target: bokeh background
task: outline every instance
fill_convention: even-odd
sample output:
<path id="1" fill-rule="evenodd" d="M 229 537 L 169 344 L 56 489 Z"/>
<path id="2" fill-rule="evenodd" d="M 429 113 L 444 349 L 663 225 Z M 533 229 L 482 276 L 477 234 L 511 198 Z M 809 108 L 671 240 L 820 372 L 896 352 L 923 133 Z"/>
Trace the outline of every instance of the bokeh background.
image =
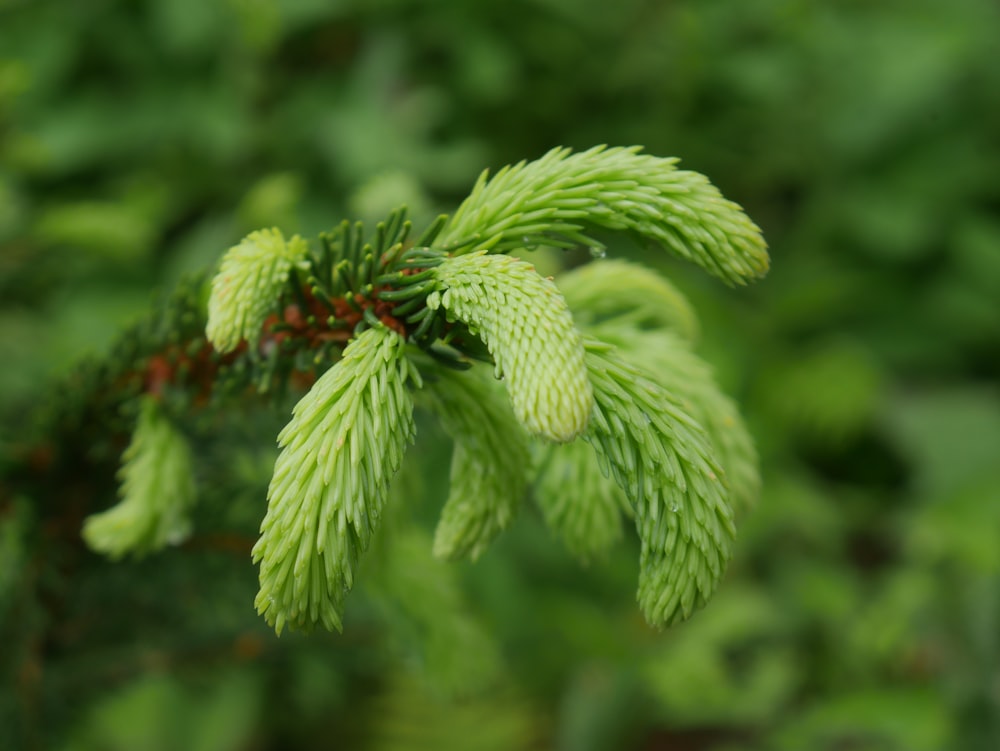
<path id="1" fill-rule="evenodd" d="M 679 751 L 1000 749 L 1000 6 L 990 0 L 510 0 L 499 4 L 464 0 L 0 0 L 0 470 L 16 475 L 15 451 L 32 410 L 65 396 L 56 385 L 79 358 L 107 350 L 117 333 L 188 272 L 206 269 L 248 231 L 268 225 L 307 235 L 406 203 L 419 221 L 455 207 L 482 168 L 539 156 L 554 145 L 637 144 L 706 174 L 761 225 L 772 247 L 772 273 L 752 288 L 731 290 L 680 264 L 630 248 L 611 249 L 660 268 L 692 298 L 702 318 L 701 352 L 743 408 L 761 452 L 765 491 L 755 511 L 742 520 L 735 561 L 717 597 L 690 622 L 658 634 L 646 628 L 635 604 L 636 544 L 582 567 L 551 538 L 530 506 L 480 563 L 444 565 L 429 558 L 431 524 L 441 501 L 449 447 L 432 425 L 421 426 L 417 466 L 398 484 L 400 511 L 350 600 L 344 635 L 273 635 L 251 609 L 256 575 L 238 535 L 250 538 L 262 514 L 278 417 L 240 414 L 202 449 L 200 531 L 182 548 L 116 566 L 86 552 L 74 533 L 53 533 L 78 495 L 79 478 L 54 478 L 44 499 L 0 494 L 0 747 L 7 749 L 263 751 L 273 749 Z M 112 502 L 114 465 L 86 475 Z"/>

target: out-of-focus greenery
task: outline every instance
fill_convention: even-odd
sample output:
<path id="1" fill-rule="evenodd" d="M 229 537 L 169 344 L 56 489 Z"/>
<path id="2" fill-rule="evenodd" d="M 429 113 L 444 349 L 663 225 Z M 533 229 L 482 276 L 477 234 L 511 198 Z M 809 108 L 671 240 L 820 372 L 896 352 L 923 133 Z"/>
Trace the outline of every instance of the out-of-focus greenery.
<path id="1" fill-rule="evenodd" d="M 0 499 L 0 749 L 525 749 L 884 750 L 1000 748 L 1000 8 L 988 0 L 670 0 L 514 0 L 497 4 L 442 0 L 2 0 L 0 4 L 0 353 L 0 472 L 9 473 L 30 413 L 59 397 L 52 384 L 82 355 L 102 352 L 119 330 L 187 272 L 212 267 L 222 251 L 259 226 L 314 234 L 346 217 L 371 218 L 404 201 L 421 218 L 452 207 L 482 168 L 538 156 L 553 145 L 639 144 L 706 174 L 762 226 L 771 244 L 773 273 L 752 289 L 737 291 L 628 247 L 610 251 L 657 265 L 691 297 L 701 318 L 702 350 L 747 413 L 762 455 L 765 491 L 756 509 L 742 519 L 735 562 L 715 599 L 689 622 L 659 634 L 644 627 L 633 600 L 635 550 L 581 568 L 528 510 L 477 564 L 440 564 L 410 520 L 433 521 L 443 501 L 449 445 L 425 424 L 390 526 L 368 564 L 341 635 L 274 636 L 252 610 L 256 574 L 246 554 L 262 513 L 276 427 L 233 419 L 200 452 L 200 531 L 186 546 L 135 562 L 109 563 L 82 548 L 78 479 L 50 477 L 51 496 Z M 114 464 L 89 469 L 93 493 L 112 502 Z"/>

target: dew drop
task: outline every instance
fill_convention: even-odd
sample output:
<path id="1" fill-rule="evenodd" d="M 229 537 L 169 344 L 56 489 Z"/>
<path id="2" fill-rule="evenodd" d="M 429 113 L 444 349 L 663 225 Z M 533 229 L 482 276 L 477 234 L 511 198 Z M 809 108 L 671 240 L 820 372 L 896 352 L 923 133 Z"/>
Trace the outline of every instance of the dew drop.
<path id="1" fill-rule="evenodd" d="M 606 248 L 599 246 L 591 246 L 589 249 L 590 256 L 595 259 L 602 259 L 606 257 L 607 253 Z"/>
<path id="2" fill-rule="evenodd" d="M 674 503 L 669 506 L 669 511 L 673 513 L 675 513 L 679 512 L 679 505 L 676 503 Z"/>

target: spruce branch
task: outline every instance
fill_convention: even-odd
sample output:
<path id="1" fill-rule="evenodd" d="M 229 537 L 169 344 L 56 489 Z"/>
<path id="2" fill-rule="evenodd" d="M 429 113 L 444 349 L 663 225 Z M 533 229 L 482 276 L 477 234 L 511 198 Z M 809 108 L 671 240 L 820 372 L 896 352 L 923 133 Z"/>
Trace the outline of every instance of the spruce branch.
<path id="1" fill-rule="evenodd" d="M 188 512 L 194 502 L 196 493 L 192 467 L 191 451 L 186 439 L 163 413 L 159 403 L 154 397 L 142 397 L 138 419 L 131 442 L 122 455 L 122 464 L 119 473 L 121 501 L 105 511 L 90 516 L 85 520 L 82 534 L 86 543 L 94 550 L 117 560 L 129 553 L 141 555 L 184 540 L 190 531 Z"/>
<path id="2" fill-rule="evenodd" d="M 721 472 L 704 431 L 684 410 L 673 395 L 622 359 L 611 346 L 589 338 L 586 343 L 588 369 L 594 386 L 595 410 L 586 435 L 600 459 L 625 491 L 633 507 L 641 545 L 638 602 L 650 625 L 665 626 L 686 618 L 706 602 L 720 582 L 736 531 Z"/>
<path id="3" fill-rule="evenodd" d="M 406 446 L 414 437 L 413 408 L 406 382 L 419 377 L 406 359 L 404 339 L 385 326 L 365 330 L 347 346 L 340 361 L 326 372 L 294 408 L 292 419 L 279 435 L 280 452 L 268 493 L 268 508 L 261 526 L 261 536 L 253 551 L 253 560 L 260 564 L 260 590 L 254 604 L 279 634 L 285 625 L 307 629 L 319 621 L 328 629 L 341 629 L 343 595 L 352 588 L 359 557 L 367 548 L 381 516 L 389 481 L 398 469 Z"/>
<path id="4" fill-rule="evenodd" d="M 493 539 L 510 524 L 519 507 L 527 487 L 530 456 L 527 434 L 513 416 L 502 388 L 483 366 L 476 366 L 468 370 L 458 371 L 437 368 L 433 376 L 427 376 L 417 398 L 437 416 L 454 442 L 448 498 L 442 510 L 435 534 L 433 549 L 436 556 L 449 559 L 467 557 L 474 560 L 482 554 Z"/>
<path id="5" fill-rule="evenodd" d="M 277 229 L 254 232 L 226 253 L 209 291 L 203 281 L 183 285 L 167 307 L 125 337 L 108 360 L 79 379 L 79 398 L 53 412 L 52 424 L 76 439 L 93 432 L 92 419 L 107 428 L 138 406 L 140 417 L 122 463 L 122 502 L 88 519 L 83 532 L 91 546 L 114 557 L 154 549 L 184 534 L 193 493 L 190 450 L 182 434 L 164 415 L 225 408 L 259 394 L 276 403 L 288 393 L 303 393 L 283 431 L 253 561 L 260 566 L 256 608 L 274 628 L 341 628 L 345 594 L 352 588 L 359 562 L 379 526 L 388 488 L 414 435 L 413 400 L 431 409 L 454 440 L 450 487 L 432 547 L 437 556 L 477 558 L 517 512 L 529 479 L 532 450 L 541 462 L 534 492 L 545 519 L 573 552 L 584 558 L 601 554 L 621 536 L 621 512 L 633 516 L 642 545 L 638 600 L 648 621 L 659 627 L 687 617 L 711 595 L 722 576 L 733 538 L 732 508 L 749 505 L 759 486 L 754 448 L 731 401 L 719 392 L 706 365 L 689 350 L 698 325 L 690 306 L 673 286 L 652 272 L 624 261 L 599 261 L 562 277 L 561 288 L 506 251 L 539 245 L 603 247 L 595 233 L 623 230 L 664 247 L 733 285 L 766 273 L 767 251 L 755 225 L 700 175 L 676 169 L 676 160 L 642 155 L 637 148 L 597 148 L 575 154 L 564 148 L 481 178 L 453 218 L 439 217 L 413 242 L 405 209 L 393 211 L 369 233 L 362 223 L 343 222 L 312 245 L 297 236 L 287 241 Z"/>
<path id="6" fill-rule="evenodd" d="M 428 309 L 444 308 L 450 320 L 461 321 L 486 344 L 495 361 L 497 374 L 504 379 L 517 418 L 531 434 L 559 442 L 571 440 L 585 430 L 593 404 L 592 390 L 587 374 L 581 337 L 563 298 L 552 282 L 539 276 L 530 264 L 510 256 L 495 256 L 480 251 L 446 260 L 435 269 L 439 290 L 427 298 Z"/>
<path id="7" fill-rule="evenodd" d="M 436 246 L 457 254 L 482 249 L 497 253 L 539 245 L 604 248 L 592 232 L 596 230 L 628 231 L 664 248 L 680 258 L 691 261 L 729 284 L 743 284 L 768 272 L 768 254 L 759 230 L 736 203 L 726 200 L 702 174 L 676 169 L 677 160 L 641 154 L 639 147 L 626 148 L 600 146 L 575 154 L 566 148 L 555 148 L 539 159 L 502 168 L 491 178 L 484 171 L 470 194 L 435 240 Z"/>

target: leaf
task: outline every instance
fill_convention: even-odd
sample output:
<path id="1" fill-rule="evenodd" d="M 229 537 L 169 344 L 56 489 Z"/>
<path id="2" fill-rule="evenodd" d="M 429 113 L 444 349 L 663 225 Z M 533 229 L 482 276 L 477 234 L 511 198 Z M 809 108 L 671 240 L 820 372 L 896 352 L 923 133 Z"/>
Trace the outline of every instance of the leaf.
<path id="1" fill-rule="evenodd" d="M 799 710 L 791 721 L 783 724 L 773 741 L 773 747 L 779 750 L 856 748 L 861 749 L 911 749 L 915 751 L 932 751 L 943 748 L 954 748 L 955 724 L 939 692 L 929 688 L 903 686 L 898 688 L 884 686 L 871 688 L 859 688 L 813 701 Z"/>
<path id="2" fill-rule="evenodd" d="M 294 408 L 292 419 L 279 435 L 280 452 L 268 492 L 268 509 L 261 526 L 262 535 L 253 549 L 253 561 L 260 564 L 260 589 L 254 605 L 279 634 L 286 623 L 295 628 L 308 628 L 320 621 L 327 629 L 340 629 L 344 594 L 352 588 L 356 565 L 378 527 L 389 481 L 398 469 L 406 447 L 415 434 L 411 398 L 406 386 L 409 377 L 418 377 L 404 356 L 405 342 L 398 334 L 382 326 L 364 331 L 346 347 L 341 360 L 321 376 Z"/>
<path id="3" fill-rule="evenodd" d="M 404 653 L 415 658 L 421 668 L 422 677 L 443 695 L 462 695 L 482 689 L 495 681 L 502 668 L 497 645 L 484 625 L 474 614 L 465 600 L 457 568 L 432 556 L 430 538 L 422 529 L 412 525 L 405 525 L 380 540 L 378 558 L 371 562 L 377 564 L 366 571 L 365 590 L 383 610 L 387 627 L 396 634 Z"/>
<path id="4" fill-rule="evenodd" d="M 140 260 L 150 247 L 155 237 L 157 228 L 154 222 L 137 207 L 124 202 L 106 201 L 81 201 L 54 205 L 47 208 L 37 221 L 35 231 L 41 241 L 55 245 L 66 245 L 83 254 L 106 258 L 116 263 L 124 265 Z"/>
<path id="5" fill-rule="evenodd" d="M 91 549 L 117 559 L 130 552 L 141 555 L 184 540 L 190 531 L 188 512 L 195 500 L 195 487 L 190 446 L 185 438 L 162 412 L 159 402 L 151 396 L 144 396 L 141 401 L 139 416 L 130 444 L 123 453 L 121 468 L 119 472 L 121 501 L 106 511 L 89 516 L 85 521 L 82 532 L 85 541 Z"/>
<path id="6" fill-rule="evenodd" d="M 735 203 L 726 200 L 702 174 L 675 169 L 677 160 L 640 154 L 640 148 L 598 147 L 574 155 L 568 148 L 555 148 L 539 159 L 502 168 L 491 180 L 485 171 L 435 243 L 447 250 L 486 249 L 499 254 L 515 248 L 537 245 L 601 247 L 601 243 L 586 232 L 595 229 L 632 232 L 697 265 L 730 284 L 742 284 L 767 273 L 769 260 L 760 231 Z"/>
<path id="7" fill-rule="evenodd" d="M 499 691 L 458 700 L 439 697 L 425 684 L 403 670 L 394 670 L 388 676 L 381 691 L 370 701 L 359 719 L 364 729 L 364 747 L 376 751 L 518 751 L 540 747 L 540 716 L 522 700 Z"/>
<path id="8" fill-rule="evenodd" d="M 262 715 L 263 683 L 260 676 L 238 667 L 223 664 L 216 666 L 212 674 L 194 686 L 165 671 L 148 671 L 111 691 L 98 691 L 92 705 L 82 707 L 82 715 L 69 735 L 68 743 L 57 746 L 66 751 L 169 751 L 180 748 L 196 751 L 237 751 L 248 747 L 259 728 Z"/>
<path id="9" fill-rule="evenodd" d="M 443 307 L 451 320 L 461 320 L 486 344 L 495 361 L 498 375 L 504 379 L 517 419 L 531 434 L 559 442 L 572 440 L 585 429 L 594 402 L 587 374 L 582 342 L 564 299 L 552 282 L 539 276 L 531 265 L 515 258 L 477 253 L 447 259 L 435 269 L 439 290 L 428 296 L 427 307 L 432 310 Z"/>
<path id="10" fill-rule="evenodd" d="M 784 363 L 772 363 L 766 376 L 764 399 L 774 417 L 787 423 L 788 429 L 803 437 L 833 446 L 843 444 L 855 436 L 872 420 L 878 405 L 884 378 L 879 365 L 865 347 L 849 339 L 813 343 L 808 351 L 798 351 Z"/>
<path id="11" fill-rule="evenodd" d="M 995 469 L 965 477 L 961 488 L 946 495 L 935 497 L 911 511 L 905 522 L 905 543 L 912 560 L 927 562 L 947 562 L 959 570 L 964 577 L 986 576 L 995 577 L 1000 574 L 1000 548 L 997 544 L 996 530 L 1000 528 L 1000 494 L 996 491 L 1000 484 L 1000 472 Z"/>
<path id="12" fill-rule="evenodd" d="M 679 627 L 671 632 L 670 638 L 659 641 L 644 658 L 639 673 L 648 695 L 662 707 L 660 714 L 669 718 L 670 727 L 739 726 L 765 722 L 781 711 L 794 694 L 807 670 L 787 641 L 788 628 L 780 601 L 744 584 L 734 582 L 734 586 L 717 596 L 696 622 Z"/>
<path id="13" fill-rule="evenodd" d="M 594 388 L 595 410 L 585 436 L 627 495 L 633 507 L 641 545 L 638 602 L 649 624 L 665 626 L 686 618 L 707 601 L 719 583 L 728 560 L 735 530 L 725 488 L 706 433 L 665 389 L 625 361 L 611 346 L 590 339 L 586 340 L 587 365 Z"/>
<path id="14" fill-rule="evenodd" d="M 884 407 L 886 435 L 912 467 L 914 488 L 919 496 L 934 500 L 946 499 L 990 479 L 995 475 L 1000 437 L 1000 393 L 994 386 L 965 386 L 895 395 Z"/>
<path id="15" fill-rule="evenodd" d="M 508 526 L 518 509 L 526 490 L 530 455 L 526 434 L 511 412 L 499 384 L 481 367 L 459 372 L 440 368 L 425 381 L 419 397 L 440 419 L 445 430 L 454 440 L 449 496 L 442 511 L 434 538 L 434 555 L 445 558 L 478 558 L 495 536 Z"/>

